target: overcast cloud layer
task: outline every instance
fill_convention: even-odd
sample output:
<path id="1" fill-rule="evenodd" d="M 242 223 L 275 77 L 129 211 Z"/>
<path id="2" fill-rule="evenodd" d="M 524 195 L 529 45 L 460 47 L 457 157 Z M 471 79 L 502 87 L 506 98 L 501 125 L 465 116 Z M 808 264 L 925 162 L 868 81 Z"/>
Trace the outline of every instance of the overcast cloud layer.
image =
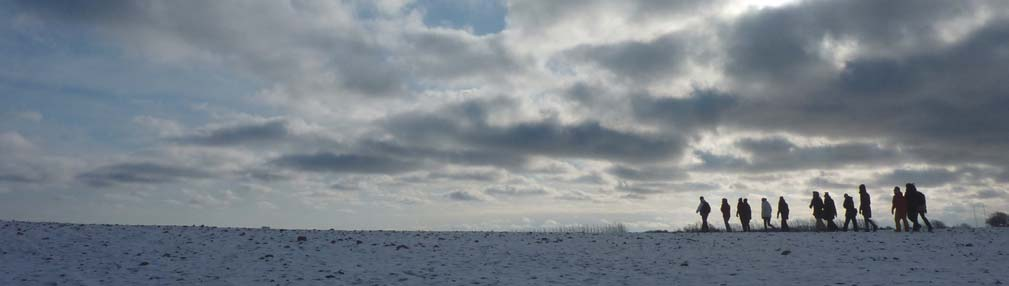
<path id="1" fill-rule="evenodd" d="M 622 222 L 636 230 L 677 228 L 695 222 L 696 199 L 784 197 L 802 214 L 811 190 L 854 194 L 861 183 L 869 185 L 881 224 L 890 224 L 887 212 L 892 187 L 914 181 L 929 198 L 930 217 L 952 224 L 973 223 L 973 209 L 1006 210 L 1009 206 L 1009 6 L 1003 1 L 648 1 L 445 1 L 437 0 L 329 1 L 4 1 L 0 1 L 0 204 L 0 218 L 109 223 L 188 224 L 375 229 L 524 229 L 558 225 Z"/>

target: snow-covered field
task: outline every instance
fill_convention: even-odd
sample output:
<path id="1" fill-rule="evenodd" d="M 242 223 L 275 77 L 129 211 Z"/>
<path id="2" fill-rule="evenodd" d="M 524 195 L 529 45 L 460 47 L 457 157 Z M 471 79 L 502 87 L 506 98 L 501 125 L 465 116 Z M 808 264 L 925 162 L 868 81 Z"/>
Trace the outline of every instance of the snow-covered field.
<path id="1" fill-rule="evenodd" d="M 474 232 L 403 232 L 251 229 L 171 226 L 112 226 L 0 221 L 0 285 L 701 285 L 997 285 L 1009 282 L 1009 230 L 940 230 L 935 233 L 737 233 L 690 234 L 686 233 L 566 234 Z"/>

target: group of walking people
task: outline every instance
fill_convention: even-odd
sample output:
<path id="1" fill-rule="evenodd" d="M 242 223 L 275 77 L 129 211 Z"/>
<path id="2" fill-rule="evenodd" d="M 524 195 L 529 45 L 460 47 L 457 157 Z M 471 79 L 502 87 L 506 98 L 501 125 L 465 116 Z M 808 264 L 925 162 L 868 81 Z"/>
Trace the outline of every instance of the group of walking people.
<path id="1" fill-rule="evenodd" d="M 877 224 L 872 220 L 871 199 L 863 183 L 859 187 L 859 207 L 855 207 L 854 198 L 845 193 L 842 205 L 845 211 L 845 220 L 843 225 L 840 229 L 834 221 L 838 214 L 834 201 L 826 191 L 822 199 L 819 192 L 813 190 L 809 207 L 812 211 L 815 222 L 815 231 L 847 231 L 850 224 L 856 232 L 860 230 L 857 217 L 860 213 L 864 221 L 863 225 L 866 232 L 879 230 Z M 921 229 L 918 218 L 920 217 L 929 232 L 933 231 L 931 224 L 925 216 L 926 212 L 925 195 L 918 191 L 913 183 L 907 183 L 905 187 L 905 192 L 901 193 L 900 187 L 894 187 L 891 211 L 895 220 L 895 231 L 917 231 Z M 751 231 L 750 223 L 752 216 L 752 211 L 747 198 L 738 198 L 735 216 L 739 218 L 743 232 Z M 783 197 L 779 197 L 776 215 L 780 220 L 780 231 L 789 231 L 788 221 L 789 217 L 789 206 Z M 764 231 L 778 229 L 771 223 L 772 215 L 772 207 L 766 198 L 761 198 L 761 215 Z M 701 232 L 706 232 L 710 230 L 707 219 L 712 207 L 705 201 L 704 197 L 700 197 L 700 203 L 696 211 L 702 218 Z M 731 207 L 727 198 L 722 198 L 720 207 L 726 231 L 732 231 L 729 221 L 731 217 Z M 914 226 L 909 226 L 908 219 L 912 222 Z"/>

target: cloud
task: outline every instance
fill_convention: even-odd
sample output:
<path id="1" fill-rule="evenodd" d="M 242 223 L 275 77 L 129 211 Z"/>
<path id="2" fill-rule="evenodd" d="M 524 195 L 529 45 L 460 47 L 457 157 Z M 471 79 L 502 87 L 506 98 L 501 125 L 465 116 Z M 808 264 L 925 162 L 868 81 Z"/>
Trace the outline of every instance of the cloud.
<path id="1" fill-rule="evenodd" d="M 77 175 L 77 179 L 95 187 L 104 187 L 119 184 L 157 184 L 175 182 L 186 179 L 199 179 L 212 177 L 211 173 L 202 169 L 178 166 L 166 165 L 158 163 L 148 162 L 140 162 L 136 163 L 123 163 L 110 165 L 91 170 Z"/>
<path id="2" fill-rule="evenodd" d="M 469 171 L 447 172 L 432 172 L 427 175 L 428 179 L 438 180 L 459 181 L 491 182 L 501 181 L 506 176 L 503 172 L 491 170 L 489 171 L 481 171 Z"/>
<path id="3" fill-rule="evenodd" d="M 351 154 L 340 154 L 325 152 L 320 153 L 302 154 L 290 154 L 282 156 L 272 160 L 271 164 L 282 167 L 303 171 L 318 172 L 341 173 L 380 174 L 394 174 L 406 172 L 414 170 L 421 165 L 415 162 L 380 156 Z"/>
<path id="4" fill-rule="evenodd" d="M 927 168 L 925 169 L 897 169 L 882 173 L 876 179 L 877 184 L 902 186 L 906 183 L 913 183 L 917 186 L 924 187 L 934 187 L 956 182 L 959 180 L 962 174 L 961 172 L 953 171 L 943 168 Z"/>
<path id="5" fill-rule="evenodd" d="M 651 181 L 672 181 L 682 179 L 687 177 L 687 174 L 681 170 L 673 168 L 654 166 L 648 166 L 641 168 L 637 168 L 621 165 L 615 165 L 607 169 L 608 173 L 624 180 Z"/>
<path id="6" fill-rule="evenodd" d="M 688 97 L 681 98 L 667 97 L 657 97 L 646 95 L 639 95 L 631 96 L 630 102 L 634 116 L 644 122 L 660 124 L 688 134 L 698 129 L 708 129 L 718 126 L 723 117 L 730 116 L 728 113 L 740 103 L 738 97 L 712 89 L 694 89 Z"/>
<path id="7" fill-rule="evenodd" d="M 280 119 L 275 119 L 262 122 L 252 123 L 221 127 L 208 130 L 202 130 L 195 134 L 173 138 L 173 141 L 186 144 L 192 144 L 214 146 L 235 145 L 260 143 L 283 140 L 291 135 L 287 121 Z"/>
<path id="8" fill-rule="evenodd" d="M 659 161 L 679 156 L 685 144 L 682 138 L 652 134 L 642 134 L 612 129 L 604 126 L 597 122 L 589 121 L 571 124 L 565 124 L 552 117 L 535 121 L 501 125 L 491 124 L 488 120 L 490 110 L 510 109 L 516 102 L 505 99 L 469 101 L 449 107 L 434 113 L 422 113 L 404 114 L 393 117 L 386 122 L 386 129 L 399 139 L 412 144 L 449 144 L 509 153 L 519 156 L 538 155 L 565 158 L 583 158 L 633 162 Z"/>
<path id="9" fill-rule="evenodd" d="M 504 186 L 502 187 L 492 187 L 484 189 L 484 193 L 496 197 L 520 197 L 539 196 L 543 196 L 548 194 L 548 192 L 541 188 L 518 188 L 511 186 Z"/>
<path id="10" fill-rule="evenodd" d="M 573 60 L 591 63 L 608 71 L 621 78 L 648 83 L 657 80 L 665 80 L 678 74 L 683 71 L 694 57 L 687 53 L 692 53 L 689 43 L 692 39 L 685 35 L 672 33 L 647 41 L 628 41 L 612 44 L 588 45 L 581 45 L 566 52 L 567 57 Z"/>
<path id="11" fill-rule="evenodd" d="M 896 164 L 901 162 L 900 152 L 896 150 L 875 144 L 859 143 L 843 143 L 808 146 L 800 146 L 782 137 L 771 137 L 767 138 L 745 138 L 735 141 L 734 146 L 746 152 L 751 158 L 741 158 L 730 155 L 720 155 L 702 151 L 695 151 L 695 155 L 703 162 L 692 170 L 723 172 L 727 171 L 748 172 L 767 172 L 837 168 L 857 165 L 868 166 L 877 165 Z"/>
<path id="12" fill-rule="evenodd" d="M 471 202 L 477 202 L 484 201 L 485 199 L 476 194 L 465 191 L 455 191 L 446 195 L 446 197 L 452 200 L 458 201 Z"/>

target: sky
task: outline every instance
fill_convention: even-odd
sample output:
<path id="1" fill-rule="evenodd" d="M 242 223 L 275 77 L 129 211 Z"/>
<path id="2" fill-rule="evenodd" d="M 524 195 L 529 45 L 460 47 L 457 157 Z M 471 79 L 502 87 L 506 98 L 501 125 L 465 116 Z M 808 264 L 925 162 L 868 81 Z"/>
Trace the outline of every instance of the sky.
<path id="1" fill-rule="evenodd" d="M 840 208 L 843 193 L 856 195 L 858 184 L 867 184 L 879 225 L 894 225 L 888 210 L 893 187 L 912 182 L 928 197 L 929 216 L 951 225 L 975 222 L 974 213 L 1009 210 L 1009 2 L 999 0 L 797 1 L 516 0 L 64 1 L 0 0 L 0 219 L 89 223 L 166 224 L 309 228 L 431 230 L 519 230 L 566 225 L 623 223 L 632 230 L 675 229 L 697 222 L 697 198 L 704 195 L 716 210 L 719 199 L 788 199 L 794 219 L 807 219 L 811 191 L 830 192 Z"/>

